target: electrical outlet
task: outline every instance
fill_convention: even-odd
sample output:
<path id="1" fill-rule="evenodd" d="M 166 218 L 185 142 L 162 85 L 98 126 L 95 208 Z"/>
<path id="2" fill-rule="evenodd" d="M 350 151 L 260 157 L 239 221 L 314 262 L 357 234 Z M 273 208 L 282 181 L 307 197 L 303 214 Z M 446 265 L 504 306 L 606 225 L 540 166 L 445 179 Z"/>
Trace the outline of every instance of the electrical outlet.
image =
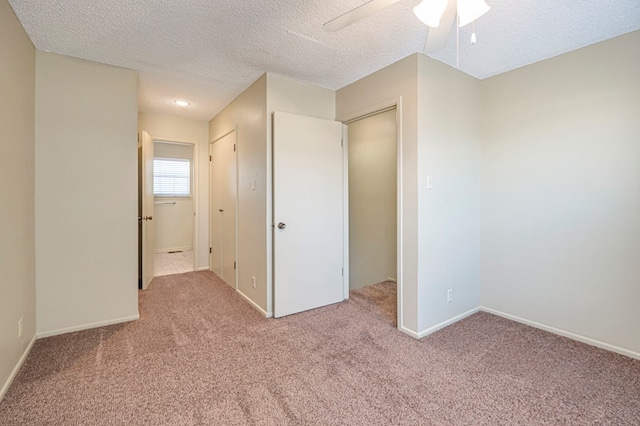
<path id="1" fill-rule="evenodd" d="M 256 287 L 256 277 L 254 276 L 251 277 L 252 281 L 252 285 L 253 289 L 256 289 L 257 285 Z"/>
<path id="2" fill-rule="evenodd" d="M 18 338 L 21 338 L 23 334 L 23 318 L 20 318 L 18 322 Z"/>
<path id="3" fill-rule="evenodd" d="M 453 300 L 453 289 L 448 289 L 447 294 L 447 303 L 451 303 Z"/>

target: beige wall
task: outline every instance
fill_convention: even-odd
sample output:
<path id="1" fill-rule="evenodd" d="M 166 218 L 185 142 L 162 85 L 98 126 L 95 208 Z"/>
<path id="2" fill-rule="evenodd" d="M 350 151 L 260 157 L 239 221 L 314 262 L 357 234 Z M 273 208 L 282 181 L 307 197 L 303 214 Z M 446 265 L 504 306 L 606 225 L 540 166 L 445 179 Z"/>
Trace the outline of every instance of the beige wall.
<path id="1" fill-rule="evenodd" d="M 436 330 L 450 321 L 470 313 L 480 305 L 480 245 L 481 139 L 482 131 L 481 90 L 479 81 L 449 66 L 419 54 L 418 73 L 419 97 L 418 105 L 419 117 L 419 146 L 418 183 L 419 223 L 419 331 L 425 333 Z M 453 302 L 447 303 L 447 293 L 449 289 L 453 290 Z M 433 190 L 427 188 L 427 176 L 433 178 Z"/>
<path id="2" fill-rule="evenodd" d="M 402 262 L 399 269 L 401 315 L 399 329 L 415 336 L 423 336 L 473 312 L 479 305 L 480 235 L 480 183 L 481 103 L 479 82 L 457 70 L 420 54 L 415 54 L 337 91 L 337 116 L 340 121 L 358 116 L 399 100 L 401 147 L 400 165 L 401 189 L 399 193 L 402 226 L 401 237 Z M 434 190 L 427 190 L 427 176 L 433 176 Z M 454 292 L 454 301 L 447 304 L 447 292 L 451 288 Z"/>
<path id="3" fill-rule="evenodd" d="M 192 250 L 194 243 L 194 196 L 190 197 L 156 197 L 154 213 L 154 252 L 166 252 L 176 250 Z M 191 161 L 192 175 L 191 180 L 191 190 L 194 195 L 193 170 L 193 156 L 194 146 L 189 144 L 182 144 L 166 143 L 155 141 L 154 146 L 154 157 L 187 159 Z"/>
<path id="4" fill-rule="evenodd" d="M 237 260 L 238 290 L 266 315 L 271 312 L 268 301 L 268 296 L 271 291 L 267 267 L 268 234 L 272 231 L 267 224 L 268 218 L 267 207 L 267 131 L 266 90 L 267 78 L 265 74 L 209 122 L 210 141 L 214 141 L 231 131 L 237 130 L 238 181 L 238 200 L 237 223 L 238 229 L 237 248 L 238 256 Z M 252 288 L 251 276 L 256 276 L 256 289 Z M 252 190 L 252 179 L 256 180 L 256 188 Z"/>
<path id="5" fill-rule="evenodd" d="M 36 249 L 37 332 L 39 336 L 54 334 L 137 318 L 137 163 L 136 159 L 137 109 L 137 75 L 135 71 L 38 51 L 36 57 L 36 189 L 35 197 Z"/>
<path id="6" fill-rule="evenodd" d="M 238 291 L 266 316 L 272 316 L 272 171 L 271 167 L 272 155 L 272 115 L 274 111 L 280 111 L 312 116 L 332 120 L 335 112 L 335 92 L 320 88 L 272 74 L 265 74 L 246 90 L 210 122 L 210 138 L 213 142 L 236 128 L 237 131 L 238 181 L 238 223 L 237 258 Z M 251 276 L 256 276 L 256 289 L 252 287 Z M 255 190 L 252 190 L 252 182 L 255 178 L 256 184 Z"/>
<path id="7" fill-rule="evenodd" d="M 35 49 L 6 0 L 0 0 L 0 89 L 2 100 L 0 104 L 0 127 L 2 134 L 0 145 L 0 193 L 3 199 L 0 215 L 0 270 L 2 274 L 0 285 L 0 398 L 1 400 L 35 336 L 35 238 L 34 234 L 35 148 L 34 118 L 35 110 Z M 18 321 L 23 318 L 23 336 L 18 338 Z"/>
<path id="8" fill-rule="evenodd" d="M 397 140 L 396 109 L 359 120 L 348 125 L 348 164 L 349 186 L 349 287 L 355 289 L 395 278 L 397 266 Z"/>
<path id="9" fill-rule="evenodd" d="M 209 266 L 209 159 L 209 123 L 205 121 L 193 120 L 171 115 L 148 113 L 138 113 L 138 131 L 147 131 L 154 140 L 159 140 L 179 142 L 195 142 L 197 159 L 194 163 L 196 175 L 194 179 L 198 194 L 194 201 L 197 218 L 197 229 L 196 242 L 198 258 L 196 262 L 196 268 L 208 270 Z"/>
<path id="10" fill-rule="evenodd" d="M 399 102 L 399 129 L 401 152 L 400 160 L 401 166 L 399 170 L 401 189 L 398 193 L 401 205 L 401 213 L 398 219 L 403 221 L 403 228 L 401 232 L 403 258 L 399 268 L 398 279 L 401 283 L 400 306 L 402 312 L 399 325 L 399 329 L 414 335 L 418 335 L 418 187 L 418 83 L 417 79 L 418 55 L 413 55 L 370 75 L 337 91 L 336 98 L 336 116 L 339 121 L 345 121 Z"/>
<path id="11" fill-rule="evenodd" d="M 486 80 L 482 84 L 484 100 L 482 175 L 483 181 L 482 236 L 482 305 L 498 311 L 633 352 L 640 357 L 640 219 L 640 55 L 640 31 L 629 34 Z"/>

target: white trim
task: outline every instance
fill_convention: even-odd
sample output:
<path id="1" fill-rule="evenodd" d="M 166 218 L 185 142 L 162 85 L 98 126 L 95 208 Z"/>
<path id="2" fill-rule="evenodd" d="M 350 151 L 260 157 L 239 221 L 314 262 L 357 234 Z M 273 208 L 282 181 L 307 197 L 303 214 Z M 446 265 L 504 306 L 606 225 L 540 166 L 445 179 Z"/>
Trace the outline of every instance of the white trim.
<path id="1" fill-rule="evenodd" d="M 398 326 L 398 330 L 416 339 L 419 339 L 420 337 L 419 333 L 418 333 L 403 326 Z"/>
<path id="2" fill-rule="evenodd" d="M 274 317 L 272 312 L 268 312 L 263 309 L 240 290 L 236 290 L 237 293 L 244 299 L 255 309 L 261 313 L 265 318 L 270 318 Z"/>
<path id="3" fill-rule="evenodd" d="M 640 353 L 629 350 L 578 334 L 529 320 L 486 307 L 481 307 L 480 310 L 501 317 L 536 328 L 558 335 L 593 346 L 613 352 L 632 358 L 639 359 L 640 361 Z"/>
<path id="4" fill-rule="evenodd" d="M 419 339 L 425 337 L 450 325 L 459 321 L 476 313 L 481 310 L 480 306 L 472 309 L 454 317 L 429 328 L 418 333 L 412 332 L 414 334 L 409 334 Z"/>
<path id="5" fill-rule="evenodd" d="M 23 353 L 7 379 L 0 390 L 0 400 L 1 402 L 14 380 L 27 358 L 32 349 L 34 344 L 36 340 L 36 336 L 35 334 L 25 349 Z"/>
<path id="6" fill-rule="evenodd" d="M 167 253 L 173 251 L 192 251 L 194 247 L 190 246 L 185 246 L 187 247 L 164 248 L 158 249 L 154 249 L 154 253 Z"/>
<path id="7" fill-rule="evenodd" d="M 348 136 L 348 125 L 342 124 L 343 172 L 343 272 L 343 300 L 349 300 L 350 280 L 350 246 L 349 235 L 350 231 L 349 212 L 349 179 Z"/>
<path id="8" fill-rule="evenodd" d="M 396 278 L 388 277 L 387 276 L 386 281 L 387 281 L 395 283 L 397 283 L 397 279 Z"/>
<path id="9" fill-rule="evenodd" d="M 92 323 L 76 326 L 42 332 L 36 334 L 37 339 L 39 339 L 58 335 L 91 329 L 106 326 L 137 320 L 139 319 L 139 314 L 136 315 L 109 320 Z"/>
<path id="10" fill-rule="evenodd" d="M 208 266 L 203 266 L 205 267 L 200 267 L 196 270 L 199 271 L 210 271 L 210 267 Z"/>

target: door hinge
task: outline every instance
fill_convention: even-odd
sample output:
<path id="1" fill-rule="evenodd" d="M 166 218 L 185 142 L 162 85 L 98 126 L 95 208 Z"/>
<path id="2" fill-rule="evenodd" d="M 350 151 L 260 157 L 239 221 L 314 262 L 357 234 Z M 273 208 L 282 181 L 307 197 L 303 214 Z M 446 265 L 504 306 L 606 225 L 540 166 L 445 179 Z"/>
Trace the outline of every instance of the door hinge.
<path id="1" fill-rule="evenodd" d="M 236 152 L 236 144 L 233 145 L 234 148 L 234 152 Z"/>
<path id="2" fill-rule="evenodd" d="M 141 141 L 141 136 L 139 132 L 137 135 L 138 143 L 142 142 Z"/>
<path id="3" fill-rule="evenodd" d="M 211 161 L 212 161 L 212 157 L 210 154 L 209 159 Z"/>
<path id="4" fill-rule="evenodd" d="M 341 272 L 342 276 L 344 276 L 344 269 L 343 267 Z"/>
<path id="5" fill-rule="evenodd" d="M 234 271 L 236 268 L 236 261 L 234 261 Z"/>
<path id="6" fill-rule="evenodd" d="M 341 139 L 341 147 L 345 146 L 344 145 L 344 139 Z"/>
<path id="7" fill-rule="evenodd" d="M 209 253 L 212 254 L 212 249 L 211 246 L 209 249 Z"/>

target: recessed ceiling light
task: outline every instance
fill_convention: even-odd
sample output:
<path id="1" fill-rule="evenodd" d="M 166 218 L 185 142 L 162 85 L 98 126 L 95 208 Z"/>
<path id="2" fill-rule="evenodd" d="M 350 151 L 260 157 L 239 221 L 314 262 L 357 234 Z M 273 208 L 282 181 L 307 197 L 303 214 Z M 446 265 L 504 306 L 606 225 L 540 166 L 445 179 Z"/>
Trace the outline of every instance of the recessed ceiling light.
<path id="1" fill-rule="evenodd" d="M 181 106 L 185 107 L 190 105 L 190 103 L 186 101 L 182 100 L 175 100 L 174 103 L 180 106 Z"/>

